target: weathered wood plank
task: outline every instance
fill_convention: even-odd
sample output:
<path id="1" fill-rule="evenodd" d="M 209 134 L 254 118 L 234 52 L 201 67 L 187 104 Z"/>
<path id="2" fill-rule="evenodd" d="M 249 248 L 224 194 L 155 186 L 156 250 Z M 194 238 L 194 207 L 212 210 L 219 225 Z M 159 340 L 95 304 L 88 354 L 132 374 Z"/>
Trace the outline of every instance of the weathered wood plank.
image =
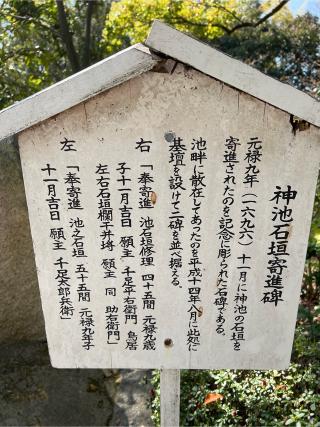
<path id="1" fill-rule="evenodd" d="M 252 67 L 221 52 L 159 21 L 155 21 L 149 36 L 146 41 L 146 45 L 152 49 L 187 64 L 204 73 L 270 104 L 276 107 L 299 117 L 316 126 L 320 126 L 320 103 L 308 95 L 292 87 L 266 75 Z"/>
<path id="2" fill-rule="evenodd" d="M 169 369 L 162 369 L 160 372 L 160 421 L 162 427 L 173 427 L 179 426 L 180 408 L 180 370 Z"/>
<path id="3" fill-rule="evenodd" d="M 141 44 L 137 44 L 116 54 L 61 81 L 40 92 L 37 93 L 5 109 L 0 112 L 0 140 L 17 133 L 33 125 L 51 117 L 82 102 L 103 91 L 109 89 L 142 73 L 153 68 L 160 59 L 150 53 L 148 49 Z"/>
<path id="4" fill-rule="evenodd" d="M 112 368 L 223 369 L 285 369 L 289 365 L 319 162 L 319 129 L 313 126 L 294 135 L 288 114 L 192 69 L 178 64 L 173 73 L 147 72 L 21 133 L 19 142 L 31 227 L 51 360 L 54 367 Z M 109 170 L 114 250 L 105 250 L 101 235 L 103 212 L 100 207 L 97 167 L 101 163 Z M 176 170 L 171 155 L 179 137 L 184 147 L 183 164 L 176 179 L 183 183 L 179 209 L 183 218 L 183 227 L 178 227 L 178 244 L 171 220 L 175 198 L 171 182 Z M 203 185 L 198 229 L 194 225 L 194 167 L 199 155 L 194 156 L 196 144 L 201 138 L 207 142 L 202 166 Z M 61 298 L 57 261 L 62 254 L 67 263 L 71 300 L 74 311 L 71 319 L 62 319 L 60 312 L 65 305 Z M 284 268 L 272 280 L 280 280 L 281 301 L 268 297 L 276 289 L 268 286 L 276 240 L 280 242 L 279 253 L 285 250 Z M 123 227 L 120 165 L 125 162 L 130 185 L 129 206 L 132 213 L 131 228 Z M 84 348 L 80 313 L 85 307 L 92 311 L 95 324 L 94 347 Z M 74 256 L 75 238 L 69 219 L 83 218 L 84 262 Z M 78 299 L 79 280 L 76 265 L 82 262 L 87 266 L 90 301 Z M 70 197 L 69 171 L 79 176 L 81 212 L 73 211 Z M 59 221 L 51 221 L 49 187 L 51 178 L 56 179 Z M 126 319 L 127 302 L 126 277 L 134 284 L 133 312 L 138 319 Z M 115 344 L 114 335 L 109 335 L 109 312 L 114 305 L 117 309 L 120 335 Z M 145 251 L 141 219 L 152 218 L 148 246 L 153 252 Z M 237 142 L 234 175 L 227 170 L 228 159 L 235 159 L 227 147 L 234 138 Z M 55 237 L 60 226 L 65 232 L 65 250 L 54 250 Z M 121 242 L 123 235 L 133 239 L 133 257 L 127 257 Z M 273 202 L 276 190 L 287 193 L 289 185 L 294 199 Z M 152 181 L 146 196 L 140 182 L 145 171 L 151 173 Z M 181 245 L 180 262 L 176 273 L 172 247 Z M 224 252 L 221 235 L 229 236 L 231 229 L 230 250 Z M 147 286 L 152 290 L 153 306 L 144 303 Z M 289 210 L 284 226 L 275 212 Z M 150 142 L 150 151 L 139 151 L 141 139 Z M 153 207 L 144 212 L 144 197 L 151 197 Z M 65 140 L 74 141 L 74 151 L 64 151 Z M 199 253 L 193 252 L 195 233 L 198 237 Z M 192 292 L 200 297 L 194 299 L 199 309 L 194 311 Z M 195 273 L 200 279 L 195 287 L 191 278 Z M 152 265 L 146 265 L 144 253 L 151 257 Z M 50 176 L 46 167 L 49 163 L 54 170 Z M 113 259 L 115 269 L 104 262 Z M 126 266 L 135 273 L 126 276 Z M 117 271 L 112 277 L 104 272 Z M 247 271 L 246 275 L 240 278 L 240 271 Z M 221 303 L 220 293 L 226 297 Z M 192 320 L 197 327 L 189 327 Z"/>

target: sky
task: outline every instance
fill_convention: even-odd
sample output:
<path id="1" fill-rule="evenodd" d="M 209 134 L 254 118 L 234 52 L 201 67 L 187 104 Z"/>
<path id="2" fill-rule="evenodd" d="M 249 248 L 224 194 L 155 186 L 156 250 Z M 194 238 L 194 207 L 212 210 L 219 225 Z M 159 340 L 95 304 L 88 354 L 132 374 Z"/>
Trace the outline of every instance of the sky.
<path id="1" fill-rule="evenodd" d="M 290 0 L 288 5 L 293 14 L 302 14 L 308 11 L 315 15 L 320 16 L 320 0 Z"/>

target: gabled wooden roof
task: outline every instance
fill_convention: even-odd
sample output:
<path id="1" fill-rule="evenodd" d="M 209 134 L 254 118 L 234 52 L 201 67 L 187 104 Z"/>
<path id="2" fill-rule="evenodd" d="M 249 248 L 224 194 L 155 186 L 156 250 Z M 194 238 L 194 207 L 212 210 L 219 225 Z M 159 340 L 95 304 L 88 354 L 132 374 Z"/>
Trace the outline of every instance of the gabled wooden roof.
<path id="1" fill-rule="evenodd" d="M 286 84 L 282 83 L 239 61 L 159 21 L 155 21 L 145 44 L 137 44 L 91 66 L 5 109 L 0 112 L 0 140 L 22 131 L 69 108 L 121 83 L 152 69 L 162 60 L 163 55 L 191 66 L 195 69 L 278 108 L 296 116 L 320 128 L 320 103 L 308 95 Z M 158 51 L 162 56 L 155 55 Z"/>
<path id="2" fill-rule="evenodd" d="M 21 101 L 16 103 L 0 112 L 0 141 L 5 138 L 17 133 L 53 116 L 90 98 L 103 91 L 111 88 L 140 74 L 153 68 L 160 60 L 141 44 L 137 44 L 133 46 L 107 58 Z"/>
<path id="3" fill-rule="evenodd" d="M 159 21 L 154 21 L 150 34 L 145 43 L 150 49 L 154 50 L 183 63 L 187 64 L 200 71 L 237 89 L 247 93 L 263 101 L 300 118 L 316 126 L 320 127 L 320 102 L 303 92 L 296 89 L 291 86 L 268 76 L 254 68 L 219 51 L 206 44 L 195 39 Z"/>

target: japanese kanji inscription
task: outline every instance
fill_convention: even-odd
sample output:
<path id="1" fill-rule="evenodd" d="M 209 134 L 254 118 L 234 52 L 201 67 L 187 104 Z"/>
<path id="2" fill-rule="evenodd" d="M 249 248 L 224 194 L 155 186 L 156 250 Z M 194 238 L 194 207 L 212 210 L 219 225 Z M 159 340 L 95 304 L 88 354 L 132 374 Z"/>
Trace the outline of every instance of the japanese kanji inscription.
<path id="1" fill-rule="evenodd" d="M 172 74 L 148 72 L 70 109 L 22 133 L 19 142 L 39 281 L 51 359 L 55 367 L 146 368 L 238 368 L 259 369 L 284 368 L 289 364 L 315 187 L 319 149 L 315 126 L 293 134 L 290 115 L 194 70 L 179 65 Z"/>

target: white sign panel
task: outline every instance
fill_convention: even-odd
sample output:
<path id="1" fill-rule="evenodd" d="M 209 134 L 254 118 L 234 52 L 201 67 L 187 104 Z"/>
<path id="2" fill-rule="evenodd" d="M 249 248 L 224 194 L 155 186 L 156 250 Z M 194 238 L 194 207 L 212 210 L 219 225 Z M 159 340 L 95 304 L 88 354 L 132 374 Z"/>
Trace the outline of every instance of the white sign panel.
<path id="1" fill-rule="evenodd" d="M 289 363 L 295 324 L 319 158 L 318 128 L 312 127 L 294 135 L 289 115 L 193 70 L 186 71 L 180 65 L 173 74 L 147 73 L 67 111 L 20 135 L 19 140 L 36 261 L 50 354 L 53 366 L 61 368 L 239 368 L 258 369 L 285 368 Z"/>

